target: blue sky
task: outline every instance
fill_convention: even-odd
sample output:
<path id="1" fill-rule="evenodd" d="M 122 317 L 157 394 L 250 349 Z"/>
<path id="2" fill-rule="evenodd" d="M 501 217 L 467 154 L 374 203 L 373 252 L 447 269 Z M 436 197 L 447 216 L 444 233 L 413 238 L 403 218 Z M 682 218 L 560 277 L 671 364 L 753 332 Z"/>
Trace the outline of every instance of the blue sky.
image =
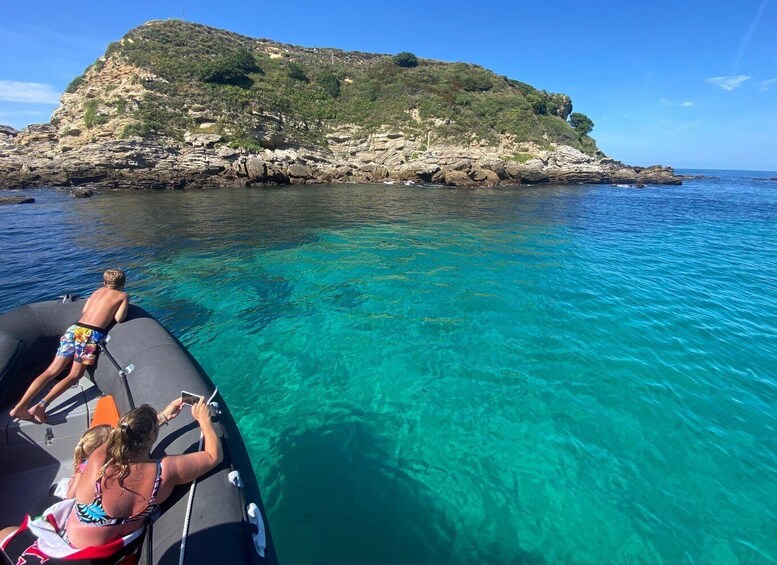
<path id="1" fill-rule="evenodd" d="M 301 45 L 385 53 L 410 51 L 421 57 L 474 63 L 548 91 L 571 95 L 575 111 L 583 112 L 596 123 L 592 135 L 606 154 L 633 165 L 663 164 L 681 168 L 711 168 L 777 170 L 777 0 L 636 1 L 470 2 L 414 0 L 375 3 L 344 0 L 340 2 L 168 0 L 123 2 L 0 1 L 0 123 L 19 128 L 30 123 L 47 122 L 67 84 L 105 51 L 106 45 L 149 19 L 180 18 L 248 35 Z"/>

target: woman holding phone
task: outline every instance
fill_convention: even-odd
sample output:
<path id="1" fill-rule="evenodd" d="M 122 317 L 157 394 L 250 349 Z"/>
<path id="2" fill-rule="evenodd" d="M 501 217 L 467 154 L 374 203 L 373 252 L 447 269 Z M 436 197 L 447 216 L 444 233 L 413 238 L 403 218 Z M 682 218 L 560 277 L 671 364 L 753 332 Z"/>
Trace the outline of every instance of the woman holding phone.
<path id="1" fill-rule="evenodd" d="M 176 399 L 159 413 L 149 405 L 143 405 L 130 411 L 121 418 L 117 427 L 111 432 L 107 442 L 92 453 L 75 490 L 75 504 L 59 536 L 73 548 L 107 545 L 143 527 L 147 519 L 169 496 L 175 486 L 190 482 L 216 467 L 222 461 L 222 449 L 211 420 L 210 410 L 202 396 L 198 400 L 192 407 L 192 415 L 201 427 L 203 438 L 203 449 L 197 452 L 151 459 L 150 451 L 158 436 L 159 426 L 178 416 L 183 406 L 183 399 Z M 35 536 L 27 529 L 21 529 L 8 538 L 15 528 L 7 528 L 0 532 L 0 538 L 7 553 L 12 541 L 15 547 L 28 547 L 36 542 Z M 18 539 L 22 535 L 32 539 Z"/>

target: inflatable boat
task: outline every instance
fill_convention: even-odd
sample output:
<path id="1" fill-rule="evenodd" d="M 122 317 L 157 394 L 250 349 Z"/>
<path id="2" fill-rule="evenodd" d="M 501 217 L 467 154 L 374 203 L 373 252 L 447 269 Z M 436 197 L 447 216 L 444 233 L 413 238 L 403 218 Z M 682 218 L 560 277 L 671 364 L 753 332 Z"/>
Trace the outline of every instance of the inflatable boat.
<path id="1" fill-rule="evenodd" d="M 0 527 L 18 525 L 36 502 L 46 497 L 52 485 L 71 475 L 74 445 L 92 422 L 100 402 L 112 398 L 119 414 L 146 403 L 160 410 L 184 390 L 212 398 L 211 408 L 215 427 L 222 443 L 225 460 L 215 469 L 190 485 L 176 487 L 147 531 L 137 553 L 140 564 L 275 564 L 278 560 L 266 522 L 256 478 L 236 424 L 208 376 L 178 340 L 143 309 L 131 304 L 125 322 L 113 325 L 95 365 L 89 368 L 78 384 L 53 401 L 47 409 L 47 423 L 41 424 L 10 419 L 9 412 L 31 381 L 52 361 L 61 334 L 80 317 L 84 300 L 67 295 L 59 300 L 25 305 L 0 316 Z M 152 451 L 152 458 L 195 451 L 200 448 L 200 429 L 186 409 L 167 426 L 161 427 L 159 437 Z"/>

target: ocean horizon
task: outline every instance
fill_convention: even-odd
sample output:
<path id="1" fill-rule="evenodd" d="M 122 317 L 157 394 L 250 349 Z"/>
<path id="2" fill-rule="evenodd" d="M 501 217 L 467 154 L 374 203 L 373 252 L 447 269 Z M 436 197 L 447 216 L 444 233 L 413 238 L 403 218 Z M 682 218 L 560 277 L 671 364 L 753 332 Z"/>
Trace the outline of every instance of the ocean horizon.
<path id="1" fill-rule="evenodd" d="M 729 175 L 736 173 L 751 174 L 757 175 L 755 178 L 761 178 L 766 177 L 770 178 L 777 176 L 777 170 L 743 169 L 711 169 L 695 167 L 686 168 L 674 167 L 675 172 L 682 175 L 711 173 L 709 174 L 722 173 Z"/>

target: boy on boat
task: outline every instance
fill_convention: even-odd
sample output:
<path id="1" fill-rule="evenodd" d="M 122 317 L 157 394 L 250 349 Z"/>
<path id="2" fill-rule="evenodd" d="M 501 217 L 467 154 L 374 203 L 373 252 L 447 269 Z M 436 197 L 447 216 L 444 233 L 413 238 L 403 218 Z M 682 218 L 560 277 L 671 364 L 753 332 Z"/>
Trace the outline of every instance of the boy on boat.
<path id="1" fill-rule="evenodd" d="M 105 335 L 109 326 L 114 322 L 121 322 L 125 319 L 129 303 L 129 295 L 122 291 L 126 281 L 125 273 L 118 269 L 107 269 L 103 275 L 104 286 L 96 290 L 85 303 L 80 320 L 75 324 L 70 326 L 60 340 L 60 345 L 54 359 L 47 369 L 35 379 L 19 402 L 10 412 L 11 417 L 42 423 L 46 422 L 45 408 L 64 391 L 79 380 L 87 367 L 94 364 L 98 351 L 98 345 Z M 47 383 L 63 371 L 72 358 L 72 366 L 68 376 L 55 385 L 33 408 L 28 410 L 29 404 L 35 396 L 43 390 Z"/>

